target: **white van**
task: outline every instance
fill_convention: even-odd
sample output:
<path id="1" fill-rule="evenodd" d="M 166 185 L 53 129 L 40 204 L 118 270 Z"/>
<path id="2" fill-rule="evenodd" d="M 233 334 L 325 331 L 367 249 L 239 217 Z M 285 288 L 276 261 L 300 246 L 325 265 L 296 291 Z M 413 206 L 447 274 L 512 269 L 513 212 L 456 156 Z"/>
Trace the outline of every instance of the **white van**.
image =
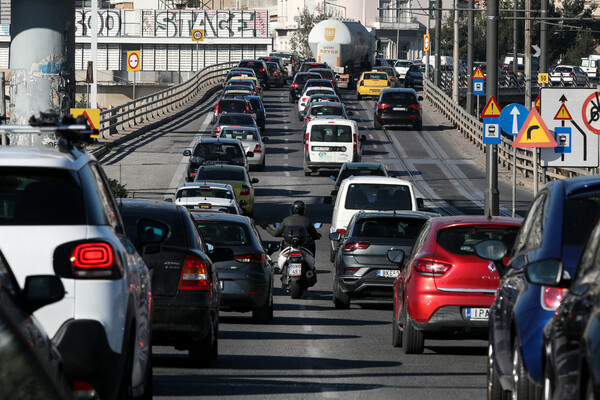
<path id="1" fill-rule="evenodd" d="M 318 118 L 309 122 L 307 125 L 304 141 L 304 172 L 305 176 L 309 176 L 312 172 L 322 168 L 340 168 L 345 162 L 356 162 L 361 161 L 362 155 L 362 142 L 366 140 L 365 135 L 359 136 L 357 122 L 352 120 Z"/>
<path id="2" fill-rule="evenodd" d="M 413 185 L 408 181 L 394 177 L 374 176 L 352 176 L 343 180 L 339 188 L 333 212 L 330 233 L 339 232 L 343 235 L 352 216 L 357 212 L 363 210 L 374 211 L 412 210 L 417 211 L 423 207 L 423 200 L 416 197 Z M 337 248 L 337 241 L 332 241 L 331 253 Z M 326 203 L 332 198 L 326 198 Z"/>
<path id="3" fill-rule="evenodd" d="M 453 57 L 447 56 L 440 56 L 440 65 L 453 65 Z M 429 56 L 429 64 L 434 68 L 436 68 L 436 56 Z M 422 61 L 425 65 L 426 64 L 426 57 L 428 56 L 423 56 Z"/>

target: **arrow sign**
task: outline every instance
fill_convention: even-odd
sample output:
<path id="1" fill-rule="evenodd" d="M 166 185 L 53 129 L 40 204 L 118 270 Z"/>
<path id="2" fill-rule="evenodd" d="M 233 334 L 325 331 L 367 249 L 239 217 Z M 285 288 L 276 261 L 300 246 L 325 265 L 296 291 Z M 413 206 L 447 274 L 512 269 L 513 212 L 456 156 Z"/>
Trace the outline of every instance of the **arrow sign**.
<path id="1" fill-rule="evenodd" d="M 539 46 L 537 45 L 532 45 L 532 47 L 535 51 L 536 52 L 532 55 L 535 57 L 539 57 L 541 53 L 541 50 Z"/>
<path id="2" fill-rule="evenodd" d="M 482 119 L 483 118 L 495 118 L 500 116 L 501 109 L 500 108 L 494 96 L 491 96 L 488 101 L 481 114 Z"/>
<path id="3" fill-rule="evenodd" d="M 506 106 L 502 111 L 500 115 L 500 126 L 506 133 L 514 136 L 518 134 L 520 130 L 526 119 L 529 112 L 523 105 L 517 103 L 513 103 Z"/>
<path id="4" fill-rule="evenodd" d="M 521 148 L 544 147 L 556 147 L 557 145 L 555 138 L 551 133 L 542 119 L 536 108 L 532 108 L 525 122 L 519 132 L 513 143 L 513 147 Z"/>

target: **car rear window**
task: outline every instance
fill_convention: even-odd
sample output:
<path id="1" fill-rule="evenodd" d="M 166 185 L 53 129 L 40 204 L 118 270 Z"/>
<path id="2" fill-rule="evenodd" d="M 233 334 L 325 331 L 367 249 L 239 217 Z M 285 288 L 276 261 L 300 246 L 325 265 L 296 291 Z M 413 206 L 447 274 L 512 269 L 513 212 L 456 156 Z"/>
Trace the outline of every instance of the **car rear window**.
<path id="1" fill-rule="evenodd" d="M 335 96 L 320 96 L 316 95 L 318 96 L 312 97 L 309 99 L 309 103 L 320 102 L 331 102 L 340 103 L 340 101 L 339 97 Z"/>
<path id="2" fill-rule="evenodd" d="M 238 158 L 243 156 L 243 154 L 240 146 L 236 144 L 230 143 L 224 143 L 217 142 L 213 143 L 200 143 L 195 147 L 193 157 L 200 157 L 208 160 L 227 159 Z"/>
<path id="3" fill-rule="evenodd" d="M 225 221 L 196 221 L 197 227 L 206 242 L 216 246 L 241 246 L 250 244 L 251 242 L 249 235 L 249 231 L 245 225 L 233 222 Z"/>
<path id="4" fill-rule="evenodd" d="M 566 198 L 563 219 L 563 245 L 568 246 L 583 246 L 587 240 L 600 215 L 600 194 L 596 193 Z"/>
<path id="5" fill-rule="evenodd" d="M 365 73 L 364 75 L 364 79 L 377 80 L 387 80 L 388 78 L 387 74 L 383 73 Z"/>
<path id="6" fill-rule="evenodd" d="M 229 199 L 233 199 L 233 195 L 230 191 L 225 189 L 213 188 L 208 187 L 206 188 L 185 188 L 178 191 L 176 195 L 176 199 L 183 198 L 205 197 L 216 198 Z"/>
<path id="7" fill-rule="evenodd" d="M 416 103 L 417 101 L 414 93 L 410 92 L 384 92 L 380 101 L 384 102 L 401 103 L 405 102 Z"/>
<path id="8" fill-rule="evenodd" d="M 199 168 L 195 180 L 198 181 L 217 181 L 215 182 L 224 181 L 245 181 L 244 173 L 240 170 L 216 169 L 205 169 Z"/>
<path id="9" fill-rule="evenodd" d="M 244 115 L 230 115 L 224 114 L 219 117 L 218 124 L 221 125 L 245 125 L 254 126 L 255 124 L 254 119 L 250 114 Z"/>
<path id="10" fill-rule="evenodd" d="M 426 220 L 414 218 L 366 218 L 358 221 L 354 226 L 351 236 L 369 237 L 378 238 L 399 238 L 416 239 L 420 231 Z"/>
<path id="11" fill-rule="evenodd" d="M 218 105 L 218 111 L 221 113 L 225 112 L 244 113 L 246 112 L 246 107 L 247 105 L 245 101 L 225 100 L 221 100 Z"/>
<path id="12" fill-rule="evenodd" d="M 385 172 L 380 168 L 344 168 L 340 173 L 340 175 L 337 181 L 340 182 L 345 179 L 351 176 L 386 176 Z"/>
<path id="13" fill-rule="evenodd" d="M 325 89 L 311 89 L 306 91 L 306 96 L 311 96 L 315 94 L 325 94 L 323 93 L 330 94 L 328 93 L 334 94 L 334 93 L 333 89 L 329 89 L 323 88 Z"/>
<path id="14" fill-rule="evenodd" d="M 345 202 L 345 209 L 370 210 L 378 210 L 382 211 L 389 210 L 408 210 L 412 209 L 412 199 L 409 186 L 400 184 L 387 184 L 355 183 L 349 185 Z"/>
<path id="15" fill-rule="evenodd" d="M 333 88 L 333 85 L 331 81 L 322 79 L 311 79 L 306 82 L 305 87 L 311 87 L 313 86 L 318 87 L 316 86 L 325 87 L 329 87 Z"/>
<path id="16" fill-rule="evenodd" d="M 254 84 L 252 81 L 241 79 L 233 79 L 235 80 L 231 80 L 227 83 L 226 87 L 235 86 L 241 86 L 248 87 L 253 89 L 255 85 Z"/>
<path id="17" fill-rule="evenodd" d="M 163 245 L 168 247 L 187 248 L 186 230 L 183 224 L 183 219 L 179 212 L 175 210 L 161 211 L 157 212 L 155 211 L 149 212 L 143 207 L 135 205 L 128 205 L 127 202 L 122 202 L 120 209 L 128 238 L 135 242 L 137 238 L 137 222 L 143 218 L 154 218 L 170 226 L 170 233 Z"/>
<path id="18" fill-rule="evenodd" d="M 274 71 L 278 70 L 278 66 L 276 62 L 267 62 L 267 67 L 269 71 Z"/>
<path id="19" fill-rule="evenodd" d="M 475 245 L 481 241 L 491 239 L 503 241 L 509 250 L 513 246 L 519 227 L 517 226 L 492 227 L 486 226 L 459 226 L 442 229 L 437 233 L 436 241 L 438 245 L 448 252 L 458 255 L 476 255 L 475 249 Z"/>
<path id="20" fill-rule="evenodd" d="M 334 75 L 332 71 L 330 70 L 321 70 L 313 71 L 309 70 L 309 72 L 315 72 L 321 75 L 323 78 L 328 79 L 334 79 Z"/>
<path id="21" fill-rule="evenodd" d="M 236 128 L 225 128 L 220 132 L 220 137 L 236 139 L 245 140 L 249 141 L 252 140 L 258 140 L 257 134 L 255 130 L 250 129 Z"/>
<path id="22" fill-rule="evenodd" d="M 341 116 L 343 115 L 343 111 L 341 107 L 329 106 L 313 106 L 311 109 L 311 115 L 318 115 L 316 116 L 326 115 Z"/>
<path id="23" fill-rule="evenodd" d="M 312 125 L 310 139 L 313 142 L 352 142 L 352 129 L 350 126 L 346 125 L 326 124 L 328 125 Z"/>
<path id="24" fill-rule="evenodd" d="M 255 98 L 250 98 L 252 99 L 246 99 L 249 101 L 254 112 L 259 111 L 262 107 L 263 109 L 262 104 L 260 100 Z"/>
<path id="25" fill-rule="evenodd" d="M 322 77 L 320 74 L 312 73 L 308 74 L 297 74 L 295 78 L 294 83 L 298 83 L 299 87 L 305 84 L 307 80 L 312 79 L 321 79 Z"/>

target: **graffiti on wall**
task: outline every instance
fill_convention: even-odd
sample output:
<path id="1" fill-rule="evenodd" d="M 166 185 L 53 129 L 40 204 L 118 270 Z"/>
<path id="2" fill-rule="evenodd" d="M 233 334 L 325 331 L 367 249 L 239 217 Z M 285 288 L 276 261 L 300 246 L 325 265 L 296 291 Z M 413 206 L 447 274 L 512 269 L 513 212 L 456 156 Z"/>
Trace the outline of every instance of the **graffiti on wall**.
<path id="1" fill-rule="evenodd" d="M 122 17 L 119 10 L 98 10 L 98 36 L 102 36 L 117 37 L 122 35 Z M 76 36 L 90 36 L 91 28 L 91 18 L 92 12 L 88 9 L 76 9 Z"/>

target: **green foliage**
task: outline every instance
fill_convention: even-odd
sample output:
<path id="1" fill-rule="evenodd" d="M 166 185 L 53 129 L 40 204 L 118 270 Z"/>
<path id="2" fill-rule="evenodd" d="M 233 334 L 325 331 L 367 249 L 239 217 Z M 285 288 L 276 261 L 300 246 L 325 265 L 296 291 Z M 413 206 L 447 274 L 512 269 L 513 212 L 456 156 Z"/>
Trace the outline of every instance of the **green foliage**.
<path id="1" fill-rule="evenodd" d="M 115 179 L 109 178 L 109 185 L 113 193 L 113 195 L 117 198 L 126 198 L 128 194 L 126 187 L 127 186 L 120 183 Z"/>
<path id="2" fill-rule="evenodd" d="M 73 108 L 87 108 L 87 105 L 88 101 L 86 95 L 87 94 L 82 94 L 80 100 L 75 103 L 75 107 Z"/>
<path id="3" fill-rule="evenodd" d="M 308 7 L 304 6 L 299 15 L 294 18 L 299 28 L 293 32 L 291 36 L 290 44 L 292 52 L 296 52 L 300 57 L 302 59 L 308 58 L 313 56 L 308 43 L 308 37 L 315 24 L 322 20 L 324 20 L 332 17 L 332 13 L 327 13 L 323 11 L 322 5 L 317 5 L 314 11 L 309 10 Z"/>

